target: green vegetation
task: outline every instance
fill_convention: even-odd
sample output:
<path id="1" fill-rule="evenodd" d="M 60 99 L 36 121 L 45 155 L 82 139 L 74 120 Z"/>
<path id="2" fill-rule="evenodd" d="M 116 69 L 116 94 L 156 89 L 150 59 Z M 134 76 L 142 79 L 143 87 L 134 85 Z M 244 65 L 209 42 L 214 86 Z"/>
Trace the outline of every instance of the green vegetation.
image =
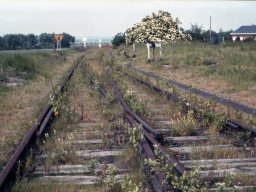
<path id="1" fill-rule="evenodd" d="M 148 159 L 147 159 L 143 162 L 148 166 L 149 166 L 150 170 L 155 173 L 164 173 L 166 176 L 165 180 L 162 182 L 167 183 L 171 183 L 171 184 L 175 190 L 179 191 L 194 192 L 194 191 L 203 192 L 207 191 L 206 186 L 207 188 L 207 183 L 205 182 L 200 174 L 200 169 L 196 168 L 190 171 L 184 172 L 182 176 L 179 176 L 175 170 L 176 164 L 170 164 L 169 157 L 170 156 L 162 154 L 157 145 L 154 146 L 154 147 L 154 152 L 156 155 L 156 160 Z"/>
<path id="2" fill-rule="evenodd" d="M 191 134 L 196 127 L 196 120 L 195 120 L 193 115 L 193 111 L 188 111 L 188 114 L 182 117 L 178 117 L 177 120 L 172 120 L 171 134 L 174 136 L 182 136 L 191 135 Z"/>
<path id="3" fill-rule="evenodd" d="M 136 97 L 136 96 L 133 91 L 134 90 L 130 90 L 126 89 L 124 94 L 124 98 L 129 105 L 133 111 L 139 115 L 146 117 L 149 116 L 148 111 L 144 102 L 143 101 L 139 101 Z"/>
<path id="4" fill-rule="evenodd" d="M 132 177 L 127 175 L 120 181 L 122 182 L 118 182 L 115 178 L 117 174 L 117 170 L 116 167 L 109 167 L 106 171 L 108 178 L 109 176 L 109 180 L 107 183 L 107 191 L 112 192 L 140 192 L 142 189 L 142 185 L 141 183 L 137 184 L 136 182 L 133 181 L 136 179 L 136 175 Z"/>
<path id="5" fill-rule="evenodd" d="M 3 93 L 8 91 L 12 88 L 5 86 L 5 83 L 22 83 L 27 80 L 32 80 L 36 78 L 37 76 L 41 76 L 45 78 L 49 78 L 49 69 L 51 69 L 53 62 L 52 64 L 53 59 L 55 63 L 56 60 L 56 63 L 61 64 L 61 62 L 66 61 L 65 56 L 67 56 L 73 51 L 68 51 L 63 53 L 57 52 L 32 53 L 24 54 L 0 54 L 0 93 Z"/>
<path id="6" fill-rule="evenodd" d="M 0 66 L 1 75 L 0 76 L 0 81 L 6 81 L 8 76 L 12 76 L 17 77 L 24 79 L 29 79 L 33 78 L 35 74 L 39 72 L 39 71 L 36 67 L 35 62 L 30 56 L 24 55 L 15 55 L 9 54 L 7 55 L 1 55 Z"/>

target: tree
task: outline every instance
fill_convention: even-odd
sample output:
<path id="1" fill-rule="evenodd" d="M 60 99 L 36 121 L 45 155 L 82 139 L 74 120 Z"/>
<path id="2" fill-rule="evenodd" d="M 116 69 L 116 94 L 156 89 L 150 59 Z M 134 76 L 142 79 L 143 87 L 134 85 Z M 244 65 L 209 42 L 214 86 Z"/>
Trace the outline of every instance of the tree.
<path id="1" fill-rule="evenodd" d="M 191 36 L 193 41 L 204 41 L 208 38 L 205 35 L 205 31 L 203 30 L 203 26 L 201 25 L 200 27 L 199 25 L 195 23 L 196 24 L 191 24 L 191 28 L 190 29 L 186 31 Z"/>
<path id="2" fill-rule="evenodd" d="M 148 51 L 148 59 L 150 62 L 150 48 L 153 48 L 153 56 L 156 42 L 160 48 L 160 56 L 162 56 L 161 47 L 161 43 L 164 43 L 182 41 L 191 40 L 191 36 L 183 32 L 179 27 L 180 22 L 177 17 L 175 20 L 174 20 L 169 12 L 161 11 L 156 12 L 158 13 L 153 13 L 143 18 L 142 21 L 136 24 L 132 27 L 127 29 L 126 33 L 127 35 L 126 39 L 127 43 L 147 43 Z"/>
<path id="3" fill-rule="evenodd" d="M 62 41 L 61 42 L 61 46 L 64 47 L 70 47 L 70 43 L 76 42 L 75 41 L 75 37 L 74 37 L 67 33 L 63 33 L 64 37 Z"/>
<path id="4" fill-rule="evenodd" d="M 0 50 L 4 49 L 4 41 L 2 37 L 0 35 Z"/>
<path id="5" fill-rule="evenodd" d="M 233 31 L 232 30 L 226 31 L 222 31 L 224 30 L 220 29 L 219 32 L 211 31 L 211 39 L 210 36 L 210 30 L 204 30 L 202 24 L 200 27 L 199 25 L 195 23 L 196 24 L 191 24 L 191 28 L 185 31 L 187 33 L 192 37 L 193 41 L 210 42 L 214 44 L 218 44 L 219 42 L 223 41 L 223 36 L 225 40 L 231 40 L 231 35 L 229 34 Z"/>
<path id="6" fill-rule="evenodd" d="M 22 45 L 20 35 L 12 34 L 8 34 L 3 37 L 4 43 L 4 49 L 10 50 L 13 49 L 21 49 L 22 47 Z"/>
<path id="7" fill-rule="evenodd" d="M 37 41 L 37 37 L 33 34 L 29 34 L 25 36 L 24 47 L 26 49 L 32 49 L 36 47 Z"/>
<path id="8" fill-rule="evenodd" d="M 55 44 L 54 39 L 52 34 L 45 33 L 43 33 L 39 35 L 39 46 L 42 48 L 53 48 L 54 46 L 54 42 Z"/>
<path id="9" fill-rule="evenodd" d="M 180 41 L 189 40 L 191 39 L 190 35 L 188 35 L 182 32 L 179 27 L 180 22 L 177 17 L 174 21 L 169 12 L 161 11 L 156 12 L 158 13 L 152 13 L 152 15 L 147 16 L 143 18 L 141 22 L 136 24 L 132 27 L 127 29 L 126 34 L 127 32 L 127 36 L 126 40 L 129 42 L 134 43 L 132 42 L 140 43 L 151 42 L 160 43 L 164 43 Z"/>
<path id="10" fill-rule="evenodd" d="M 111 42 L 114 47 L 116 47 L 120 46 L 120 45 L 125 43 L 125 34 L 120 32 L 121 33 L 118 33 L 116 34 Z"/>
<path id="11" fill-rule="evenodd" d="M 231 41 L 232 39 L 230 33 L 234 32 L 232 31 L 234 30 L 224 31 L 221 29 L 219 31 L 219 35 L 223 37 L 224 37 L 225 40 Z"/>

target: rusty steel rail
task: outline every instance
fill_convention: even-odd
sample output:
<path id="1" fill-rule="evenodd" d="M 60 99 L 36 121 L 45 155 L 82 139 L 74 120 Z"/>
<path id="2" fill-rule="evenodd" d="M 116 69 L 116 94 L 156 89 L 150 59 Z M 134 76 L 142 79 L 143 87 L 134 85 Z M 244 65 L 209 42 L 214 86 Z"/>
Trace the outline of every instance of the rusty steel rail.
<path id="1" fill-rule="evenodd" d="M 9 178 L 14 171 L 18 161 L 26 150 L 28 146 L 31 142 L 37 138 L 41 138 L 43 134 L 52 117 L 53 117 L 53 108 L 52 104 L 48 104 L 43 110 L 39 116 L 36 123 L 26 134 L 23 138 L 21 142 L 7 163 L 4 167 L 0 174 L 0 189 L 4 189 L 4 187 L 7 182 L 8 176 Z M 65 78 L 62 84 L 61 84 L 59 92 L 56 94 L 55 98 L 59 96 L 64 90 L 65 86 L 72 76 L 79 63 L 80 63 L 84 56 L 83 56 L 78 59 L 77 63 L 76 63 L 65 77 Z"/>
<path id="2" fill-rule="evenodd" d="M 178 82 L 174 80 L 168 80 L 167 82 L 171 85 L 177 86 L 178 88 L 195 93 L 196 94 L 206 98 L 211 99 L 223 105 L 234 108 L 235 109 L 251 115 L 255 117 L 256 117 L 256 108 L 250 107 L 240 103 L 224 98 L 213 94 L 196 88 L 194 88 L 185 84 Z M 147 72 L 139 69 L 135 69 L 134 67 L 130 66 L 127 67 L 144 75 L 155 78 L 155 79 L 162 80 L 163 78 L 159 75 L 155 73 L 151 72 Z"/>
<path id="3" fill-rule="evenodd" d="M 156 130 L 152 128 L 140 117 L 133 111 L 130 108 L 123 97 L 120 91 L 119 87 L 118 87 L 116 82 L 110 73 L 108 71 L 108 75 L 112 82 L 112 84 L 118 98 L 126 113 L 130 114 L 137 122 L 143 125 L 143 127 L 158 139 L 162 139 L 162 134 L 157 132 L 156 131 Z"/>
<path id="4" fill-rule="evenodd" d="M 175 102 L 179 102 L 181 101 L 178 96 L 160 88 L 152 84 L 127 73 L 125 73 L 125 74 L 130 76 L 140 83 L 146 86 L 151 88 L 155 91 L 159 93 L 163 94 L 167 96 L 167 99 L 171 100 Z M 234 130 L 240 131 L 238 130 L 249 132 L 253 135 L 251 136 L 256 136 L 256 128 L 250 127 L 246 125 L 245 124 L 232 119 L 228 119 L 227 121 L 226 119 L 225 125 L 230 128 Z M 197 109 L 193 108 L 194 111 L 197 111 Z"/>
<path id="5" fill-rule="evenodd" d="M 126 112 L 125 115 L 125 117 L 131 126 L 132 126 L 137 122 L 134 117 L 130 114 L 135 114 L 138 119 L 140 119 L 135 113 L 131 113 L 132 111 L 130 110 L 128 105 L 123 98 L 118 87 L 117 86 L 112 76 L 112 75 L 107 72 L 107 74 L 110 79 L 111 80 L 119 101 Z M 155 160 L 157 160 L 156 159 L 152 146 L 150 146 L 149 142 L 144 138 L 140 141 L 139 145 L 142 168 L 144 166 L 143 161 L 144 163 L 144 159 L 151 158 L 149 159 Z M 167 191 L 165 186 L 162 185 L 163 182 L 165 178 L 165 175 L 163 174 L 149 174 L 150 176 L 151 182 L 155 191 L 158 192 L 162 192 Z M 98 87 L 98 90 L 101 96 L 105 98 L 106 98 L 107 94 L 104 88 L 102 87 Z M 89 80 L 90 84 L 94 85 L 94 83 L 93 79 L 91 79 Z M 86 70 L 84 65 L 83 68 L 83 72 L 86 76 Z M 168 191 L 173 192 L 175 191 L 172 188 L 168 188 Z M 130 111 L 130 113 L 129 114 L 126 110 Z"/>
<path id="6" fill-rule="evenodd" d="M 163 173 L 160 173 L 152 175 L 148 169 L 144 168 L 144 160 L 147 159 L 156 160 L 156 157 L 152 148 L 149 143 L 146 139 L 145 137 L 141 138 L 141 139 L 139 143 L 139 147 L 141 162 L 142 170 L 146 170 L 149 175 L 151 180 L 149 181 L 152 183 L 153 187 L 156 192 L 162 192 L 166 191 L 166 186 L 163 186 L 162 183 L 164 182 L 165 176 Z M 131 126 L 133 126 L 136 124 L 136 120 L 130 114 L 126 113 L 125 116 Z M 169 190 L 168 191 L 172 192 L 174 191 L 172 188 Z"/>
<path id="7" fill-rule="evenodd" d="M 153 187 L 156 192 L 162 192 L 166 191 L 165 186 L 162 186 L 162 184 L 165 178 L 165 176 L 162 172 L 162 174 L 150 174 L 150 170 L 147 170 L 147 168 L 144 168 L 143 163 L 145 158 L 146 159 L 156 160 L 155 155 L 149 144 L 144 137 L 140 142 L 139 145 L 141 157 L 142 166 L 142 170 L 143 170 L 147 171 L 150 177 L 150 181 Z M 174 192 L 174 189 L 171 188 L 167 191 Z"/>
<path id="8" fill-rule="evenodd" d="M 47 126 L 50 121 L 50 120 L 53 116 L 54 114 L 54 110 L 52 105 L 48 112 L 41 124 L 39 130 L 37 132 L 37 137 L 40 138 L 42 137 L 43 133 L 44 133 Z"/>
<path id="9" fill-rule="evenodd" d="M 173 156 L 167 153 L 167 149 L 161 144 L 162 138 L 163 140 L 163 135 L 159 133 L 157 133 L 155 129 L 154 129 L 133 111 L 132 110 L 127 103 L 123 97 L 119 88 L 116 82 L 110 72 L 109 71 L 107 72 L 108 76 L 112 82 L 113 87 L 118 99 L 126 113 L 126 117 L 131 125 L 134 125 L 135 123 L 136 122 L 142 125 L 143 129 L 142 128 L 143 140 L 142 138 L 139 144 L 142 158 L 143 157 L 149 158 L 155 161 L 156 157 L 154 153 L 153 148 L 154 145 L 158 145 L 161 153 L 169 156 L 169 162 L 173 165 L 176 172 L 180 175 L 184 174 L 185 169 L 181 163 Z M 162 184 L 165 179 L 165 175 L 163 173 L 159 173 L 154 175 L 150 175 L 152 184 L 154 188 L 154 190 L 158 192 L 167 191 L 176 191 L 171 187 L 170 183 L 168 186 Z"/>

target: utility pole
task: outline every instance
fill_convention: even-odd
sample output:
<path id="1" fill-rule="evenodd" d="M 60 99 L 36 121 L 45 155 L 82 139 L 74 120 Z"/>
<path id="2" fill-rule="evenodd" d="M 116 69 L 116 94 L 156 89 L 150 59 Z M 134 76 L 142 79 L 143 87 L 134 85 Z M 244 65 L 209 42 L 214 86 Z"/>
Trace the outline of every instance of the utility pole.
<path id="1" fill-rule="evenodd" d="M 210 17 L 210 42 L 212 42 L 212 37 L 211 32 L 212 34 L 211 23 L 211 15 Z"/>

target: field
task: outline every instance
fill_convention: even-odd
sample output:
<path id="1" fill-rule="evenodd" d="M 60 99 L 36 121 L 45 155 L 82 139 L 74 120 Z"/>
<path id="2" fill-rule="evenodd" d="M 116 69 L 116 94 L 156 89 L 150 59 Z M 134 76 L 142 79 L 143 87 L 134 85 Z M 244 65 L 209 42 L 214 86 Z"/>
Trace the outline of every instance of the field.
<path id="1" fill-rule="evenodd" d="M 203 90 L 211 92 L 224 97 L 230 99 L 255 107 L 256 103 L 255 97 L 256 89 L 256 42 L 238 43 L 227 42 L 226 44 L 214 45 L 203 43 L 180 43 L 163 45 L 163 61 L 159 61 L 159 50 L 156 48 L 155 60 L 150 63 L 147 62 L 147 50 L 145 45 L 136 45 L 136 57 L 132 59 L 131 65 L 137 68 L 147 71 L 153 71 L 164 76 L 169 79 L 173 79 Z M 115 54 L 117 58 L 117 63 L 126 64 L 131 61 L 132 50 L 132 46 L 128 46 L 128 51 L 129 59 L 123 56 L 124 47 L 121 47 L 115 50 Z"/>

